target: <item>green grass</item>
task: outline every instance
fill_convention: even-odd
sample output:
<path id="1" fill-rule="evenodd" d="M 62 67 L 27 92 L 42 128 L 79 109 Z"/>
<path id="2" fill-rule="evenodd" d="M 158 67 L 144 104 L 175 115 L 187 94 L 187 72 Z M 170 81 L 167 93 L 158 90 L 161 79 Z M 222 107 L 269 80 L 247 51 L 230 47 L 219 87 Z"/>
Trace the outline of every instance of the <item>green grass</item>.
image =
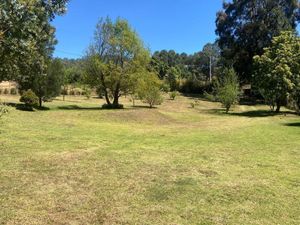
<path id="1" fill-rule="evenodd" d="M 278 115 L 268 114 L 266 106 L 237 106 L 228 116 L 219 110 L 219 104 L 201 101 L 195 109 L 190 107 L 191 98 L 179 97 L 174 101 L 166 100 L 164 104 L 156 109 L 132 108 L 126 99 L 121 99 L 127 109 L 114 111 L 98 109 L 104 101 L 97 99 L 86 100 L 73 97 L 64 102 L 60 100 L 45 104 L 50 110 L 31 112 L 20 111 L 11 107 L 9 114 L 2 119 L 0 143 L 0 224 L 20 224 L 24 225 L 45 224 L 129 224 L 146 225 L 162 224 L 177 225 L 242 224 L 265 225 L 281 224 L 298 225 L 300 221 L 300 118 L 288 112 Z M 16 102 L 16 97 L 2 97 L 3 101 Z"/>

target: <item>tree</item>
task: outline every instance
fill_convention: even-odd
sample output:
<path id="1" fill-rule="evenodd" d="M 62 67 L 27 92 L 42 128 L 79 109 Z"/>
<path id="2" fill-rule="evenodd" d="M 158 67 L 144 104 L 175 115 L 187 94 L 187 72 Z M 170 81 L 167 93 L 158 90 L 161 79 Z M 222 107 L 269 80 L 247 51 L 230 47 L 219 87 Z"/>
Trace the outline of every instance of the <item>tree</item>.
<path id="1" fill-rule="evenodd" d="M 288 30 L 295 30 L 296 26 L 299 21 L 299 5 L 298 0 L 235 0 L 230 2 L 224 2 L 223 6 L 223 10 L 218 13 L 216 23 L 217 27 L 216 32 L 219 37 L 218 42 L 221 49 L 221 53 L 229 67 L 233 65 L 239 76 L 242 82 L 247 82 L 251 81 L 253 65 L 253 57 L 256 55 L 263 55 L 263 49 L 270 46 L 272 38 L 279 35 L 281 31 Z"/>
<path id="2" fill-rule="evenodd" d="M 209 63 L 209 82 L 212 82 L 213 72 L 214 72 L 214 68 L 216 65 L 220 56 L 220 50 L 216 42 L 213 44 L 209 43 L 204 46 L 203 51 L 204 55 L 209 59 L 208 65 Z"/>
<path id="3" fill-rule="evenodd" d="M 40 73 L 39 68 L 35 71 L 33 71 L 32 76 L 28 76 L 24 79 L 19 81 L 19 89 L 22 91 L 31 90 L 38 96 L 39 100 L 39 106 L 42 107 L 42 102 L 46 100 L 50 99 L 59 95 L 61 90 L 61 87 L 63 83 L 63 72 L 64 74 L 63 66 L 60 61 L 59 59 L 55 59 L 48 62 L 49 64 L 47 68 L 47 72 L 45 73 Z"/>
<path id="4" fill-rule="evenodd" d="M 254 63 L 255 67 L 254 78 L 255 84 L 258 88 L 265 99 L 270 106 L 273 111 L 276 105 L 276 112 L 279 112 L 282 105 L 286 103 L 288 95 L 294 96 L 297 103 L 299 83 L 300 59 L 300 38 L 293 32 L 287 31 L 278 36 L 273 38 L 271 46 L 267 48 L 262 56 L 254 56 Z"/>
<path id="5" fill-rule="evenodd" d="M 46 71 L 45 65 L 46 59 L 50 55 L 53 50 L 53 45 L 55 44 L 54 33 L 55 29 L 51 26 L 50 22 L 57 15 L 65 12 L 66 0 L 5 0 L 1 2 L 0 13 L 0 59 L 1 63 L 0 68 L 0 81 L 5 80 L 21 80 L 30 73 L 31 75 L 33 70 L 42 73 Z"/>
<path id="6" fill-rule="evenodd" d="M 169 86 L 170 87 L 170 91 L 175 91 L 179 88 L 177 88 L 177 83 L 178 79 L 180 76 L 180 69 L 179 69 L 175 67 L 170 67 L 167 72 L 166 76 L 165 77 L 166 82 Z"/>
<path id="7" fill-rule="evenodd" d="M 147 72 L 146 73 L 139 81 L 138 92 L 138 94 L 139 98 L 144 102 L 148 104 L 150 108 L 153 108 L 154 105 L 158 105 L 162 103 L 164 101 L 163 100 L 160 89 L 161 83 L 161 81 L 160 81 L 155 73 Z"/>
<path id="8" fill-rule="evenodd" d="M 140 70 L 144 70 L 150 61 L 150 55 L 148 50 L 144 47 L 142 42 L 136 33 L 130 26 L 127 21 L 119 18 L 114 22 L 109 18 L 104 19 L 106 20 L 101 19 L 98 24 L 95 33 L 95 37 L 93 42 L 90 47 L 86 60 L 86 75 L 87 73 L 86 81 L 92 86 L 101 88 L 108 106 L 112 108 L 119 108 L 119 99 L 122 94 L 129 92 L 132 84 L 131 80 L 134 75 L 138 75 Z"/>
<path id="9" fill-rule="evenodd" d="M 239 92 L 239 83 L 237 75 L 233 68 L 229 69 L 226 68 L 223 73 L 223 76 L 219 81 L 216 88 L 217 98 L 217 100 L 221 102 L 225 108 L 226 109 L 226 113 L 228 113 L 232 105 L 238 102 Z"/>

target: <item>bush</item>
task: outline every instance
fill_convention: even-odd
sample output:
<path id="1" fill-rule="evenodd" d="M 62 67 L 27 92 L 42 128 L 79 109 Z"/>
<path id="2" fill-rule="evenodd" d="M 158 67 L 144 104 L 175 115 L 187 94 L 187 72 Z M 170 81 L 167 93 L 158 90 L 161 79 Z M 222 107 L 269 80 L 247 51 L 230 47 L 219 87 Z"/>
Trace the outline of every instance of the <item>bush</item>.
<path id="1" fill-rule="evenodd" d="M 103 106 L 102 104 L 102 109 L 122 109 L 125 107 L 121 104 L 116 105 L 110 104 L 104 104 Z"/>
<path id="2" fill-rule="evenodd" d="M 178 92 L 176 91 L 172 91 L 174 92 L 170 92 L 169 95 L 171 100 L 176 100 L 174 99 L 178 96 Z"/>
<path id="3" fill-rule="evenodd" d="M 9 90 L 6 88 L 5 88 L 3 93 L 6 95 L 9 94 Z"/>
<path id="4" fill-rule="evenodd" d="M 17 89 L 15 88 L 11 88 L 10 90 L 10 94 L 13 95 L 17 95 Z"/>
<path id="5" fill-rule="evenodd" d="M 30 90 L 28 90 L 24 92 L 23 93 L 20 99 L 20 102 L 22 102 L 26 104 L 24 105 L 30 109 L 33 109 L 31 108 L 38 106 L 39 100 L 39 99 L 33 91 L 29 89 Z"/>
<path id="6" fill-rule="evenodd" d="M 151 108 L 153 108 L 154 105 L 159 105 L 163 102 L 163 98 L 159 89 L 160 88 L 155 87 L 151 87 L 149 88 L 144 90 L 144 92 L 141 97 L 141 98 L 145 104 L 146 103 L 150 105 L 148 106 Z"/>
<path id="7" fill-rule="evenodd" d="M 194 100 L 196 101 L 190 103 L 191 107 L 194 108 L 199 105 L 199 101 L 198 100 Z"/>

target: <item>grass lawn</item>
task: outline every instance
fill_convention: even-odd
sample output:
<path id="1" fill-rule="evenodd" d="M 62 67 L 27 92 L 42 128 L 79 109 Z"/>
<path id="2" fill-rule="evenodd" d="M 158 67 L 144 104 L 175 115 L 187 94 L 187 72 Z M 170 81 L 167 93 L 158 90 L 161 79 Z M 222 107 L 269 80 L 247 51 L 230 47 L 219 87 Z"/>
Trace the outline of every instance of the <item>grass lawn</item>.
<path id="1" fill-rule="evenodd" d="M 114 111 L 98 109 L 104 101 L 97 99 L 85 100 L 79 97 L 68 97 L 64 103 L 60 98 L 46 105 L 50 110 L 31 112 L 21 111 L 11 107 L 8 114 L 1 120 L 0 153 L 0 224 L 18 224 L 22 225 L 49 224 L 99 224 L 112 225 L 116 224 L 143 225 L 226 225 L 270 225 L 277 224 L 300 225 L 300 117 L 288 112 L 275 116 L 267 113 L 268 106 L 237 106 L 228 116 L 219 110 L 219 104 L 202 101 L 196 108 L 191 108 L 192 98 L 180 97 L 174 101 L 167 100 L 155 110 L 142 107 L 131 108 L 129 100 L 121 99 L 127 109 Z M 17 97 L 1 96 L 2 100 L 16 103 Z"/>

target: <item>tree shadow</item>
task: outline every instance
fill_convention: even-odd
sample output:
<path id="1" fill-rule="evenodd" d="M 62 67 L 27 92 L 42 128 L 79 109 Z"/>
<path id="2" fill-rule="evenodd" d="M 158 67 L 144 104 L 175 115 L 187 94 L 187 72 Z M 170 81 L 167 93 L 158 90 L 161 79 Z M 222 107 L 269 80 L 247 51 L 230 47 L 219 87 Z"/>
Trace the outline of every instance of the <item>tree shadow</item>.
<path id="1" fill-rule="evenodd" d="M 268 117 L 281 116 L 294 115 L 298 115 L 294 112 L 288 111 L 284 111 L 279 113 L 273 112 L 269 110 L 257 110 L 241 112 L 234 112 L 230 111 L 230 112 L 226 114 L 226 111 L 223 109 L 211 109 L 206 111 L 209 113 L 220 115 L 237 116 L 241 117 L 258 118 Z"/>
<path id="2" fill-rule="evenodd" d="M 42 111 L 46 111 L 50 110 L 50 108 L 43 106 L 41 107 L 37 106 L 33 107 L 24 105 L 26 104 L 16 103 L 4 103 L 8 106 L 16 108 L 17 110 L 30 112 L 34 112 L 36 110 Z"/>
<path id="3" fill-rule="evenodd" d="M 253 110 L 255 111 L 238 112 L 230 112 L 229 115 L 238 116 L 254 118 L 265 117 L 271 117 L 281 115 L 279 116 L 296 115 L 296 113 L 290 111 L 286 111 L 280 112 L 279 113 L 273 112 L 269 110 Z"/>
<path id="4" fill-rule="evenodd" d="M 151 108 L 148 106 L 138 105 L 134 105 L 136 106 L 132 106 L 132 108 L 139 109 L 153 109 L 158 108 L 154 106 Z"/>
<path id="5" fill-rule="evenodd" d="M 83 107 L 76 105 L 70 105 L 66 106 L 58 106 L 57 108 L 61 110 L 85 110 L 89 111 L 96 110 L 104 110 L 101 106 L 95 107 Z"/>
<path id="6" fill-rule="evenodd" d="M 292 123 L 286 123 L 285 126 L 294 127 L 300 127 L 300 122 L 296 122 Z"/>

